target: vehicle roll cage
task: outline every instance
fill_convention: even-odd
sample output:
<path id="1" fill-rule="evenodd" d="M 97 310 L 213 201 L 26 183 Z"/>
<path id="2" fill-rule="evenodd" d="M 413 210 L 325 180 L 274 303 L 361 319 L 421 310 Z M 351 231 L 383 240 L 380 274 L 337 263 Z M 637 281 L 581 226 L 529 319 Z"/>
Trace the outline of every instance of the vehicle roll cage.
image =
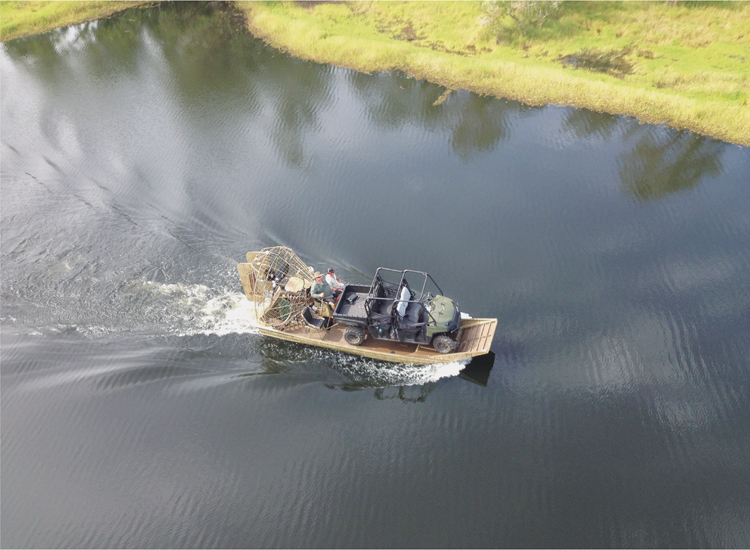
<path id="1" fill-rule="evenodd" d="M 424 296 L 424 291 L 428 281 L 428 278 L 433 283 L 442 296 L 442 290 L 439 286 L 429 274 L 425 272 L 410 270 L 397 270 L 381 267 L 379 267 L 374 277 L 370 292 L 370 296 L 371 298 L 377 282 L 383 282 L 383 279 L 381 275 L 382 272 L 386 272 L 398 275 L 399 281 L 396 291 L 397 296 L 400 294 L 402 286 L 406 285 L 409 290 L 415 292 L 406 280 L 406 276 L 409 272 L 422 277 L 422 287 L 417 297 L 413 300 L 408 301 L 420 301 Z"/>
<path id="2" fill-rule="evenodd" d="M 424 302 L 425 294 L 425 290 L 428 280 L 434 284 L 440 294 L 443 294 L 442 290 L 434 280 L 428 273 L 414 270 L 397 270 L 381 267 L 379 267 L 373 279 L 365 306 L 367 315 L 371 316 L 370 308 L 367 304 L 371 303 L 370 300 L 385 301 L 390 301 L 395 305 L 401 302 L 420 304 L 425 309 L 432 324 L 436 323 L 431 313 L 425 306 Z M 408 282 L 406 278 L 407 274 L 414 274 L 421 277 L 422 283 L 421 289 L 418 294 L 414 290 Z M 395 275 L 392 280 L 398 278 L 399 282 L 397 285 L 384 279 L 381 274 L 384 272 Z M 410 291 L 410 299 L 406 300 L 400 300 L 401 291 L 405 287 Z M 377 296 L 376 292 L 378 285 L 386 292 L 387 296 Z"/>

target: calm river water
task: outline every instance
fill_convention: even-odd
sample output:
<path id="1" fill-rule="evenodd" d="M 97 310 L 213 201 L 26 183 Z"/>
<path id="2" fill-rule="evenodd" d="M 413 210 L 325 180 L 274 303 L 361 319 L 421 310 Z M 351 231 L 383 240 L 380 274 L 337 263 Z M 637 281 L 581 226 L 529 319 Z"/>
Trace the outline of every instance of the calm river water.
<path id="1" fill-rule="evenodd" d="M 394 73 L 368 75 L 302 61 L 272 50 L 242 31 L 241 22 L 222 5 L 177 3 L 6 43 L 1 47 L 2 489 L 2 547 L 741 547 L 750 540 L 750 150 L 630 119 L 559 107 L 535 108 L 458 91 L 436 106 L 444 88 Z M 332 265 L 348 281 L 366 281 L 378 266 L 426 270 L 470 315 L 500 319 L 489 362 L 421 367 L 385 364 L 269 339 L 253 330 L 235 268 L 249 249 L 287 245 L 317 269 Z"/>

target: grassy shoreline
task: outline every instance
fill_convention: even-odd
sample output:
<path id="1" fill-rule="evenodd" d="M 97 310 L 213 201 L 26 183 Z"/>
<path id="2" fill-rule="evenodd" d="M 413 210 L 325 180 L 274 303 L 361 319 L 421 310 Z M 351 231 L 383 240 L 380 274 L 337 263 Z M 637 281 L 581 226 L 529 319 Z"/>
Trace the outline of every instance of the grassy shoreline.
<path id="1" fill-rule="evenodd" d="M 653 2 L 565 2 L 566 14 L 551 27 L 523 39 L 496 44 L 478 22 L 481 12 L 479 2 L 362 2 L 342 3 L 242 2 L 234 4 L 246 14 L 249 31 L 272 46 L 301 58 L 350 68 L 367 73 L 396 69 L 452 89 L 466 89 L 482 94 L 517 100 L 533 105 L 557 104 L 634 117 L 643 123 L 662 124 L 742 145 L 750 146 L 750 3 L 736 3 L 675 6 Z M 590 52 L 618 53 L 631 71 L 623 75 L 568 68 L 559 60 L 574 53 Z"/>
<path id="2" fill-rule="evenodd" d="M 366 73 L 395 70 L 445 86 L 448 90 L 465 89 L 482 94 L 518 100 L 531 105 L 557 104 L 634 117 L 643 123 L 662 124 L 750 147 L 750 2 L 701 3 L 684 1 L 675 6 L 660 2 L 564 2 L 560 18 L 528 35 L 496 41 L 478 21 L 482 14 L 479 2 L 360 2 L 232 2 L 245 15 L 247 30 L 270 45 L 303 59 L 354 69 Z M 3 41 L 105 16 L 131 7 L 154 4 L 148 1 L 108 2 L 14 2 L 0 1 L 0 37 Z M 562 60 L 585 61 L 588 56 L 611 63 L 597 70 L 573 68 Z"/>
<path id="3" fill-rule="evenodd" d="M 0 41 L 4 42 L 25 36 L 47 32 L 60 27 L 108 17 L 116 13 L 133 7 L 154 5 L 154 1 L 69 1 L 17 1 L 1 0 L 0 5 Z"/>

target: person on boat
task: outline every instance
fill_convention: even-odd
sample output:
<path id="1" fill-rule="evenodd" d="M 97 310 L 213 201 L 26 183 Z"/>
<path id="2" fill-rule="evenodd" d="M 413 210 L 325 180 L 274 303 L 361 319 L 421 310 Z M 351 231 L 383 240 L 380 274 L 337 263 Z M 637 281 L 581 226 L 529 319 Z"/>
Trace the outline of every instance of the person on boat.
<path id="1" fill-rule="evenodd" d="M 310 291 L 310 297 L 323 301 L 329 301 L 333 300 L 335 296 L 330 286 L 323 278 L 323 274 L 317 271 L 313 274 L 314 280 L 311 286 Z"/>
<path id="2" fill-rule="evenodd" d="M 310 296 L 315 299 L 320 300 L 321 304 L 320 306 L 319 315 L 328 319 L 326 327 L 330 327 L 333 323 L 333 310 L 335 309 L 337 298 L 341 291 L 339 289 L 338 294 L 334 293 L 328 284 L 323 278 L 322 274 L 316 271 L 314 274 L 314 281 L 311 286 L 310 291 Z"/>
<path id="3" fill-rule="evenodd" d="M 335 274 L 335 270 L 333 267 L 329 267 L 325 280 L 331 288 L 335 295 L 340 294 L 343 290 L 345 283 Z"/>

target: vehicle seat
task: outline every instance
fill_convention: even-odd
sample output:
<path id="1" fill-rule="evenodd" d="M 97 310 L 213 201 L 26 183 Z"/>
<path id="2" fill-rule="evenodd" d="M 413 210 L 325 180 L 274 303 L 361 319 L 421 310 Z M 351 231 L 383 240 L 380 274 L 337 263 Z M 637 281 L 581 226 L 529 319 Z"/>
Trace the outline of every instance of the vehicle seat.
<path id="1" fill-rule="evenodd" d="M 320 318 L 317 319 L 313 317 L 310 309 L 307 305 L 302 311 L 302 316 L 306 324 L 311 327 L 319 330 L 323 329 L 326 323 L 326 319 Z"/>
<path id="2" fill-rule="evenodd" d="M 389 284 L 382 281 L 374 287 L 373 298 L 369 299 L 367 303 L 368 305 L 368 310 L 373 314 L 390 317 L 391 311 L 389 308 L 393 302 L 388 295 L 388 294 L 384 289 L 383 284 Z"/>
<path id="3" fill-rule="evenodd" d="M 413 302 L 409 304 L 403 317 L 397 316 L 397 325 L 400 333 L 410 337 L 414 337 L 420 340 L 424 339 L 424 332 L 426 331 L 427 319 L 427 313 L 421 303 Z"/>
<path id="4" fill-rule="evenodd" d="M 369 299 L 367 302 L 367 308 L 369 312 L 370 325 L 376 329 L 381 329 L 384 331 L 390 331 L 391 325 L 391 317 L 390 306 L 393 302 L 389 300 L 378 299 Z"/>

